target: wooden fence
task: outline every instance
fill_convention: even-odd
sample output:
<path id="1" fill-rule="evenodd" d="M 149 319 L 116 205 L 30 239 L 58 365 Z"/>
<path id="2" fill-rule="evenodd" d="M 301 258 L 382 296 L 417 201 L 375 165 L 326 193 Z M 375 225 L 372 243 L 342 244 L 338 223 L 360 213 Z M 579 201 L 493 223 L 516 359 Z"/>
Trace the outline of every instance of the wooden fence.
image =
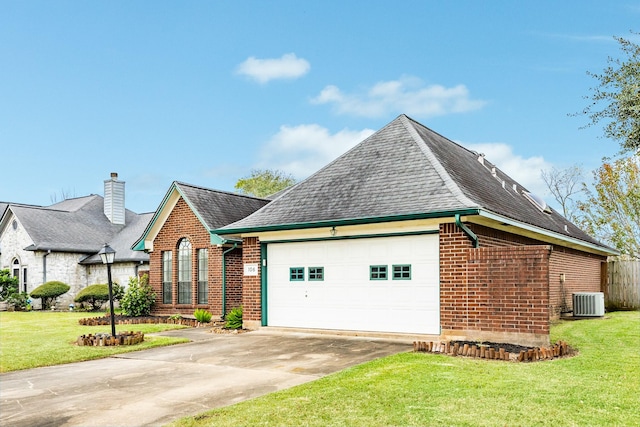
<path id="1" fill-rule="evenodd" d="M 608 262 L 608 279 L 605 290 L 605 296 L 606 304 L 609 309 L 640 309 L 640 260 L 617 260 Z"/>

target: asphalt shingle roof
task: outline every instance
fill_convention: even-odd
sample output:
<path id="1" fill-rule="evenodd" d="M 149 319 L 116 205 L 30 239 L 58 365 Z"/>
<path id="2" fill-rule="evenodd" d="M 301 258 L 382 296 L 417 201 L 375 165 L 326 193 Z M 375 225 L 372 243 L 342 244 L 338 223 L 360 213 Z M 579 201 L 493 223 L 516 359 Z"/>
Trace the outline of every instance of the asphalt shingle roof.
<path id="1" fill-rule="evenodd" d="M 222 228 L 217 232 L 271 228 L 296 224 L 312 224 L 321 222 L 451 212 L 473 209 L 481 209 L 525 223 L 597 245 L 602 245 L 556 212 L 544 213 L 530 202 L 522 193 L 528 191 L 487 160 L 479 162 L 479 154 L 463 147 L 402 114 L 383 128 L 305 180 L 287 190 L 269 204 L 252 214 Z"/>
<path id="2" fill-rule="evenodd" d="M 179 189 L 187 201 L 197 212 L 196 212 L 205 223 L 205 226 L 210 230 L 224 226 L 247 216 L 259 209 L 269 202 L 269 200 L 238 194 L 211 189 L 180 182 L 174 182 L 175 186 Z"/>
<path id="3" fill-rule="evenodd" d="M 103 197 L 96 195 L 82 197 L 66 200 L 47 207 L 13 204 L 7 206 L 26 230 L 33 243 L 27 250 L 48 250 L 60 252 L 75 252 L 89 255 L 97 253 L 104 243 L 109 243 L 116 251 L 116 261 L 147 261 L 149 255 L 130 250 L 131 244 L 146 226 L 152 214 L 139 215 L 129 210 L 125 210 L 125 219 L 126 225 L 114 225 L 108 220 L 103 211 L 104 201 Z M 97 256 L 93 261 L 100 262 Z M 88 259 L 82 262 L 92 262 Z"/>

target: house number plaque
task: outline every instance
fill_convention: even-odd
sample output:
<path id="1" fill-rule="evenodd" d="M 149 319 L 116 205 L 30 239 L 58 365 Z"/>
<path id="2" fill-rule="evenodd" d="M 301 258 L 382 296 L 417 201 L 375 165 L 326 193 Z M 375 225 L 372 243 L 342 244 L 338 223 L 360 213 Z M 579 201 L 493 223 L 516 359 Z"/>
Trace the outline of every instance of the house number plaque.
<path id="1" fill-rule="evenodd" d="M 249 264 L 244 264 L 244 275 L 247 276 L 257 276 L 258 274 L 258 264 L 256 263 L 253 263 Z"/>

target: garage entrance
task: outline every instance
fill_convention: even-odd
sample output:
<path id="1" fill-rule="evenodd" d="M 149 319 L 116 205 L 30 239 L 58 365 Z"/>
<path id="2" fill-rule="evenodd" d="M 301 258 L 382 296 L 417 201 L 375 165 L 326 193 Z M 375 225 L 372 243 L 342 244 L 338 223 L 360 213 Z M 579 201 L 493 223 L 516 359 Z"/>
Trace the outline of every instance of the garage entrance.
<path id="1" fill-rule="evenodd" d="M 271 243 L 267 244 L 267 325 L 272 326 L 403 333 L 440 334 L 439 309 L 439 234 L 415 235 L 301 242 Z"/>

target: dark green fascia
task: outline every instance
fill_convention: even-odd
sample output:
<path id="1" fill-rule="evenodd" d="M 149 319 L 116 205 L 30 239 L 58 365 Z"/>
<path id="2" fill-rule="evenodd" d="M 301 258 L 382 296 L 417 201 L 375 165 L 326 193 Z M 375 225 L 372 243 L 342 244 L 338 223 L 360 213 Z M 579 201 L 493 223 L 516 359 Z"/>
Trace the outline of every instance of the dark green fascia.
<path id="1" fill-rule="evenodd" d="M 261 258 L 260 256 L 261 262 L 260 270 L 261 290 L 261 326 L 268 326 L 268 316 L 267 293 L 267 271 L 268 267 L 267 262 L 267 244 L 261 242 Z"/>
<path id="2" fill-rule="evenodd" d="M 408 214 L 348 219 L 285 224 L 229 229 L 223 229 L 211 230 L 212 233 L 225 234 L 231 234 L 257 232 L 276 231 L 326 227 L 368 224 L 386 222 L 390 222 L 437 218 L 450 217 L 456 215 L 477 215 L 480 209 L 460 209 L 462 210 L 444 211 L 425 213 Z"/>
<path id="3" fill-rule="evenodd" d="M 265 243 L 289 243 L 302 242 L 325 241 L 348 240 L 375 238 L 385 237 L 408 236 L 438 234 L 439 230 L 429 230 L 409 232 L 385 233 L 369 234 L 350 236 L 336 236 L 326 237 L 308 238 L 292 239 L 270 240 Z"/>
<path id="4" fill-rule="evenodd" d="M 234 238 L 232 237 L 228 238 L 224 238 L 210 230 L 209 232 L 210 234 L 210 243 L 213 245 L 222 245 L 227 243 L 236 244 L 240 244 L 242 243 L 242 239 Z"/>

